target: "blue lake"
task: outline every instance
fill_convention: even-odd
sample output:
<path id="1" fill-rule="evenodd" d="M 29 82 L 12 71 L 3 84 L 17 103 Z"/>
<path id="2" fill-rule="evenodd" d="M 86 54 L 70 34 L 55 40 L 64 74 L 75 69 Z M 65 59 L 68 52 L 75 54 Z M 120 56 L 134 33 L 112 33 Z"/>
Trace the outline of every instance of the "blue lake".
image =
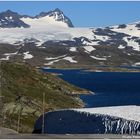
<path id="1" fill-rule="evenodd" d="M 128 105 L 140 105 L 140 73 L 129 73 L 121 72 L 123 73 L 117 72 L 87 72 L 83 70 L 70 70 L 52 69 L 43 69 L 44 72 L 51 72 L 61 74 L 59 77 L 70 83 L 71 83 L 82 88 L 84 88 L 92 91 L 96 93 L 93 95 L 81 95 L 80 98 L 86 103 L 86 107 L 98 107 L 109 106 Z"/>

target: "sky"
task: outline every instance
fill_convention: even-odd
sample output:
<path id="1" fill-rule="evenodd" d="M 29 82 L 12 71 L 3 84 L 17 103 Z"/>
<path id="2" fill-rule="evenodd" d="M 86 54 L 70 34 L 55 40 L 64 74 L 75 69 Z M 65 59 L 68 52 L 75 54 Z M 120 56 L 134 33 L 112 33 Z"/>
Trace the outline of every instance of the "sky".
<path id="1" fill-rule="evenodd" d="M 69 17 L 74 25 L 74 26 L 79 27 L 101 27 L 119 24 L 127 23 L 131 23 L 136 21 L 140 21 L 140 1 L 134 2 L 123 2 L 119 1 L 115 2 L 105 2 L 97 1 L 99 2 L 93 1 L 88 2 L 72 1 L 68 2 L 60 1 L 54 2 L 56 1 L 40 1 L 32 2 L 34 1 L 26 2 L 28 1 L 21 2 L 17 1 L 13 2 L 0 1 L 0 12 L 10 9 L 21 14 L 33 15 L 37 15 L 38 13 L 48 11 L 57 8 L 61 9 L 64 13 L 65 15 Z"/>

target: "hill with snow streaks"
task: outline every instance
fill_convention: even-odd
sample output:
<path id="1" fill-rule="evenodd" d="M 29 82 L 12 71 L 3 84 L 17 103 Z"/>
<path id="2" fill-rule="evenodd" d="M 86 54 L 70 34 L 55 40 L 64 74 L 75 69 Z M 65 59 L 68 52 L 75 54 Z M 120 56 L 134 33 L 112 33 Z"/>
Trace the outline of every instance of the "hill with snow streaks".
<path id="1" fill-rule="evenodd" d="M 49 112 L 45 114 L 45 133 L 56 134 L 123 134 L 140 135 L 140 107 L 138 106 L 118 106 L 116 107 L 110 107 L 92 108 L 76 109 L 64 110 L 60 110 L 52 112 Z M 34 133 L 41 132 L 42 126 L 42 116 L 40 116 L 40 117 L 36 122 L 34 129 Z"/>
<path id="2" fill-rule="evenodd" d="M 42 12 L 35 16 L 21 15 L 15 12 L 8 10 L 4 12 L 0 13 L 0 59 L 4 61 L 22 61 L 38 66 L 45 66 L 48 64 L 53 67 L 80 67 L 98 65 L 103 66 L 139 66 L 140 62 L 139 55 L 140 57 L 140 22 L 136 22 L 129 24 L 123 24 L 102 28 L 82 28 L 74 27 L 71 21 L 59 8 L 48 12 Z M 24 53 L 28 51 L 31 57 L 24 59 Z M 53 60 L 48 60 L 44 58 L 52 56 Z M 10 54 L 16 52 L 18 53 L 14 55 L 5 55 L 5 53 Z M 60 56 L 64 56 L 64 54 L 66 58 L 56 59 Z"/>

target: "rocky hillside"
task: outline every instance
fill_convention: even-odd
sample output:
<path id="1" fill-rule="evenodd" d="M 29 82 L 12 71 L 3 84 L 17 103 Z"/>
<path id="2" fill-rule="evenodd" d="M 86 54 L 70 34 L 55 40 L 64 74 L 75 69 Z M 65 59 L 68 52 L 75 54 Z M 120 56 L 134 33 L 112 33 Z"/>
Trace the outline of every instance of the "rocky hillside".
<path id="1" fill-rule="evenodd" d="M 44 108 L 44 112 L 46 112 L 52 110 L 63 108 L 74 108 L 81 107 L 84 105 L 80 99 L 76 96 L 72 95 L 75 93 L 87 93 L 88 91 L 79 88 L 69 84 L 56 76 L 49 73 L 45 74 L 38 70 L 28 65 L 19 63 L 2 62 L 1 65 L 1 85 L 2 105 L 1 103 L 2 110 L 2 114 L 0 114 L 1 121 L 0 125 L 4 127 L 7 127 L 19 131 L 17 132 L 27 133 L 32 132 L 35 120 L 42 114 Z M 43 102 L 43 98 L 44 96 L 44 100 Z M 43 105 L 44 102 L 44 106 Z"/>

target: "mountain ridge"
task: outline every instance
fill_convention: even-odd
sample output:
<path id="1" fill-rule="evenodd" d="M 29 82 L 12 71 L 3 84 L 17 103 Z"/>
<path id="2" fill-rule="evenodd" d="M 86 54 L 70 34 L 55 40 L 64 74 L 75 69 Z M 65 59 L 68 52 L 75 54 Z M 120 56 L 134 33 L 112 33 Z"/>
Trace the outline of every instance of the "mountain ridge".
<path id="1" fill-rule="evenodd" d="M 0 36 L 0 50 L 1 48 L 0 57 L 0 61 L 18 61 L 30 63 L 32 65 L 44 67 L 78 67 L 107 66 L 139 66 L 140 64 L 139 55 L 140 57 L 140 21 L 134 23 L 128 24 L 122 24 L 108 27 L 100 28 L 81 28 L 73 27 L 75 28 L 68 27 L 63 19 L 67 19 L 61 15 L 63 12 L 58 9 L 54 10 L 49 12 L 44 12 L 35 17 L 22 16 L 20 19 L 21 20 L 28 25 L 30 25 L 30 28 L 0 28 L 1 33 Z M 55 12 L 60 12 L 58 13 L 57 17 Z M 63 20 L 61 21 L 54 21 L 56 20 Z M 58 17 L 59 13 L 61 17 Z"/>
<path id="2" fill-rule="evenodd" d="M 64 14 L 60 9 L 56 8 L 55 10 L 52 10 L 48 12 L 41 12 L 37 15 L 34 16 L 22 15 L 16 12 L 10 11 L 12 10 L 7 10 L 3 12 L 0 13 L 0 27 L 3 28 L 19 28 L 23 27 L 24 28 L 28 28 L 32 26 L 30 25 L 29 24 L 24 22 L 22 19 L 23 18 L 38 19 L 42 18 L 43 17 L 47 17 L 45 16 L 51 17 L 57 22 L 62 22 L 66 24 L 66 26 L 70 27 L 74 27 L 70 19 L 66 16 Z M 46 22 L 47 24 L 47 21 Z"/>

